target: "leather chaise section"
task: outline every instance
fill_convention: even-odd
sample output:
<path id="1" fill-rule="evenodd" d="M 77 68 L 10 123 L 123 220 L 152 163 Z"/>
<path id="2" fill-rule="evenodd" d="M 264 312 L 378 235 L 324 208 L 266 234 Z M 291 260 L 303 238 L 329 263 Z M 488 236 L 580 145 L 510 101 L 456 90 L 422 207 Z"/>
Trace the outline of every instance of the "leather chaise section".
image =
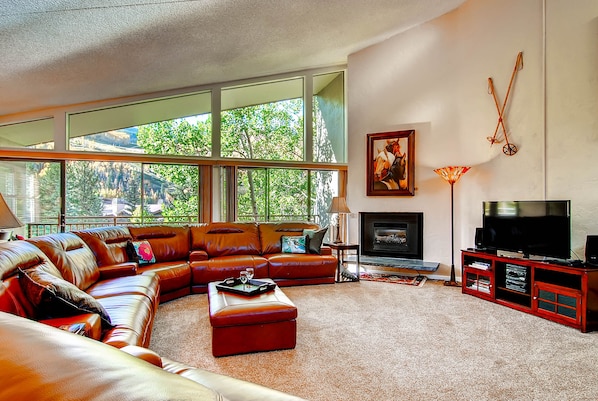
<path id="1" fill-rule="evenodd" d="M 111 319 L 114 328 L 109 330 L 104 336 L 103 342 L 115 346 L 119 348 L 126 345 L 137 345 L 147 347 L 149 344 L 154 317 L 155 310 L 154 306 L 149 298 L 143 295 L 132 294 L 128 295 L 111 296 L 106 298 L 99 298 L 98 300 L 107 311 Z"/>

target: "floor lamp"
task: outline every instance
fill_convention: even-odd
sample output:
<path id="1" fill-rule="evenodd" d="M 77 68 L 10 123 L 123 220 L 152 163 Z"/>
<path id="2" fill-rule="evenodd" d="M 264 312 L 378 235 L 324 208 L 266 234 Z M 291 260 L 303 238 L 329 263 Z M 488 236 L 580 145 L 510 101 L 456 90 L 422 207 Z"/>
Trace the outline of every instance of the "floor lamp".
<path id="1" fill-rule="evenodd" d="M 456 281 L 455 275 L 454 256 L 454 205 L 453 186 L 460 178 L 464 174 L 470 169 L 470 167 L 458 166 L 446 166 L 446 167 L 435 169 L 434 171 L 450 184 L 451 188 L 451 264 L 450 281 L 445 281 L 444 285 L 449 286 L 460 286 Z"/>

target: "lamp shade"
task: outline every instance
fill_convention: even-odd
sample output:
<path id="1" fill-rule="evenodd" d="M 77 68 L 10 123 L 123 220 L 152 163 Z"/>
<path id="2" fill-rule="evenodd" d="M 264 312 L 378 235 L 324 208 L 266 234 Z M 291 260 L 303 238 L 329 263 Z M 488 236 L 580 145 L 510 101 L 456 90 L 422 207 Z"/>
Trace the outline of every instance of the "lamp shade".
<path id="1" fill-rule="evenodd" d="M 328 213 L 351 213 L 346 203 L 346 199 L 343 197 L 333 197 Z"/>
<path id="2" fill-rule="evenodd" d="M 447 166 L 441 168 L 435 169 L 434 172 L 441 176 L 444 179 L 451 185 L 458 181 L 462 175 L 466 173 L 471 167 L 463 166 Z"/>
<path id="3" fill-rule="evenodd" d="M 0 196 L 0 229 L 11 228 L 15 228 L 22 227 L 24 224 L 16 217 L 8 206 L 1 193 Z"/>

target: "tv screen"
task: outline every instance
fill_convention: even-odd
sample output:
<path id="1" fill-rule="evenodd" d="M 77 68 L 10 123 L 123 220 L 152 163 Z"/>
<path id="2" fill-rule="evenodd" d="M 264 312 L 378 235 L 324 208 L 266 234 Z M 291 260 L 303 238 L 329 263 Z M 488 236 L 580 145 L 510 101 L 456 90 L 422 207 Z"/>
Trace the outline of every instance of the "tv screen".
<path id="1" fill-rule="evenodd" d="M 570 218 L 570 200 L 550 200 L 546 201 L 483 201 L 483 247 L 491 251 L 506 251 L 522 253 L 524 257 L 537 256 L 560 259 L 568 259 L 570 255 L 571 229 Z"/>

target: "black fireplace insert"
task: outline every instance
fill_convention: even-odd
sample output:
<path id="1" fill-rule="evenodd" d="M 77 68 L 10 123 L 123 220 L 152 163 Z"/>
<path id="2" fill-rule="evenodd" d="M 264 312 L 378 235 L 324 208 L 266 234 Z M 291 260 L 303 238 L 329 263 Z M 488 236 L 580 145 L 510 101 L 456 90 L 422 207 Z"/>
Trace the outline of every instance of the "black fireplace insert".
<path id="1" fill-rule="evenodd" d="M 419 212 L 407 212 L 403 213 L 385 212 L 362 212 L 360 215 L 360 236 L 361 254 L 368 256 L 393 257 L 415 259 L 423 259 L 423 213 Z"/>

